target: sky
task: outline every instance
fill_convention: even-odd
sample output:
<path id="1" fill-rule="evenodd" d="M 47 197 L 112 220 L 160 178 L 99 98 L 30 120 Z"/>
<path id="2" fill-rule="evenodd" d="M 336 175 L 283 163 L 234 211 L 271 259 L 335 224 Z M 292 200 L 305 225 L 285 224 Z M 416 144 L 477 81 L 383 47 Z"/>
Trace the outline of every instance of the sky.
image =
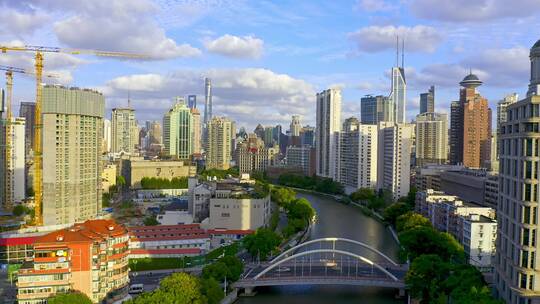
<path id="1" fill-rule="evenodd" d="M 0 45 L 37 45 L 138 53 L 148 55 L 144 60 L 124 59 L 54 53 L 45 53 L 45 74 L 56 74 L 57 78 L 45 78 L 43 82 L 95 89 L 103 93 L 106 99 L 106 117 L 110 119 L 110 108 L 127 106 L 128 91 L 140 125 L 146 120 L 162 120 L 163 115 L 172 105 L 176 96 L 198 95 L 198 108 L 204 112 L 204 76 L 212 79 L 214 98 L 213 115 L 228 116 L 251 131 L 257 124 L 289 126 L 292 114 L 301 115 L 303 124 L 315 125 L 315 93 L 331 87 L 341 87 L 343 96 L 342 119 L 360 115 L 360 98 L 366 94 L 388 95 L 390 91 L 389 73 L 396 60 L 395 40 L 398 35 L 405 40 L 405 72 L 407 83 L 407 117 L 411 121 L 419 111 L 419 94 L 428 90 L 430 85 L 436 85 L 436 111 L 448 113 L 450 102 L 459 98 L 459 81 L 472 70 L 485 83 L 478 89 L 489 101 L 494 113 L 497 102 L 507 94 L 516 92 L 521 96 L 525 95 L 529 78 L 529 49 L 540 37 L 540 0 L 500 0 L 350 0 L 328 1 L 302 0 L 282 1 L 204 0 L 0 0 Z M 16 74 L 14 84 L 14 109 L 17 114 L 19 101 L 34 101 L 35 83 L 29 76 Z M 32 69 L 33 54 L 21 52 L 0 53 L 0 64 Z"/>

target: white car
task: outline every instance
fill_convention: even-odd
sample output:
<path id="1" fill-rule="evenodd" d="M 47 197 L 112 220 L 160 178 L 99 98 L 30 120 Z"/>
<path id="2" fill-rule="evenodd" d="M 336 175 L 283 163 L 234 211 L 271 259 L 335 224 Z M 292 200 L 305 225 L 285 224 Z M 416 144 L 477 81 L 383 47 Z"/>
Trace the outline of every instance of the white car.
<path id="1" fill-rule="evenodd" d="M 138 294 L 144 292 L 144 284 L 134 284 L 130 286 L 128 293 L 131 294 Z"/>

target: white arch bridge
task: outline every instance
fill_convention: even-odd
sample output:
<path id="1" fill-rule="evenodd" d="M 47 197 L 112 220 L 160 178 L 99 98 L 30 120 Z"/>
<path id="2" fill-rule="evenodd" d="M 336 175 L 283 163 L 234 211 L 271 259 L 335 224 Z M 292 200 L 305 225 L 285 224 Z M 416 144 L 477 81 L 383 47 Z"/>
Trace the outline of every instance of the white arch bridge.
<path id="1" fill-rule="evenodd" d="M 269 262 L 247 265 L 246 270 L 242 278 L 232 285 L 237 288 L 244 288 L 247 293 L 251 293 L 254 287 L 263 286 L 294 285 L 346 285 L 383 287 L 400 289 L 400 293 L 405 289 L 404 277 L 409 267 L 405 264 L 399 264 L 386 255 L 370 245 L 358 241 L 342 238 L 321 238 L 302 243 L 287 250 L 277 256 Z"/>

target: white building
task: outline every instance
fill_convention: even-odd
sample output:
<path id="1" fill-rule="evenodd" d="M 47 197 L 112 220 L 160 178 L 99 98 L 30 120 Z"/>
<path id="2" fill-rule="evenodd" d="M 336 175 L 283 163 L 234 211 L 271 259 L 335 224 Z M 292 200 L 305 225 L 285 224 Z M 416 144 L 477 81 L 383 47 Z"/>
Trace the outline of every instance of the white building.
<path id="1" fill-rule="evenodd" d="M 377 189 L 385 189 L 391 191 L 395 200 L 407 195 L 410 189 L 410 168 L 411 152 L 413 141 L 414 126 L 411 124 L 398 124 L 391 122 L 380 122 L 378 126 L 378 145 L 377 176 Z"/>
<path id="2" fill-rule="evenodd" d="M 112 141 L 111 134 L 111 121 L 107 119 L 104 119 L 103 122 L 104 127 L 103 128 L 103 152 L 107 153 L 111 152 Z"/>
<path id="3" fill-rule="evenodd" d="M 343 184 L 347 193 L 353 192 L 360 188 L 375 188 L 377 185 L 377 168 L 378 130 L 377 125 L 362 125 L 356 118 L 352 117 L 345 121 L 342 131 L 339 134 L 338 149 L 339 153 L 338 162 L 338 181 Z"/>
<path id="4" fill-rule="evenodd" d="M 25 198 L 25 118 L 19 117 L 12 117 L 11 122 L 8 126 L 0 129 L 3 137 L 6 133 L 4 128 L 10 128 L 11 143 L 9 148 L 7 146 L 5 151 L 1 151 L 2 159 L 0 162 L 2 165 L 1 170 L 4 174 L 0 180 L 4 183 L 0 186 L 1 194 L 1 201 L 6 207 L 11 206 L 15 203 L 22 202 Z M 6 159 L 3 153 L 7 153 L 7 149 L 9 149 L 10 159 Z"/>
<path id="5" fill-rule="evenodd" d="M 316 115 L 316 175 L 329 178 L 336 178 L 337 144 L 336 138 L 341 126 L 341 89 L 333 88 L 317 93 L 316 98 L 317 102 Z"/>
<path id="6" fill-rule="evenodd" d="M 300 120 L 300 116 L 298 115 L 294 115 L 293 114 L 292 119 L 290 126 L 290 136 L 300 136 L 300 131 L 302 128 L 302 126 Z"/>
<path id="7" fill-rule="evenodd" d="M 406 86 L 404 66 L 400 67 L 396 65 L 396 66 L 392 68 L 391 75 L 392 75 L 391 84 L 391 93 L 389 97 L 391 101 L 395 108 L 395 112 L 394 117 L 396 123 L 406 123 L 406 105 L 405 107 L 406 99 Z"/>
<path id="8" fill-rule="evenodd" d="M 497 227 L 497 222 L 491 218 L 476 214 L 472 214 L 468 216 L 459 216 L 460 226 L 463 228 L 460 242 L 463 246 L 466 255 L 470 264 L 478 268 L 479 270 L 488 272 L 492 270 L 496 249 Z"/>
<path id="9" fill-rule="evenodd" d="M 177 225 L 192 224 L 193 222 L 193 217 L 188 211 L 182 210 L 167 210 L 163 213 L 161 213 L 156 216 L 157 221 L 162 225 Z"/>

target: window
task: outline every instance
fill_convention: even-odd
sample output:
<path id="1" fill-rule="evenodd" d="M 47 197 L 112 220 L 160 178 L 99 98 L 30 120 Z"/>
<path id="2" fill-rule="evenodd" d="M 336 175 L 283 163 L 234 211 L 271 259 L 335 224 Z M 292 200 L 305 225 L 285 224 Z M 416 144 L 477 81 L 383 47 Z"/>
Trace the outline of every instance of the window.
<path id="1" fill-rule="evenodd" d="M 527 275 L 522 273 L 519 273 L 519 283 L 520 281 L 519 285 L 521 289 L 522 287 L 524 290 L 527 286 Z"/>

